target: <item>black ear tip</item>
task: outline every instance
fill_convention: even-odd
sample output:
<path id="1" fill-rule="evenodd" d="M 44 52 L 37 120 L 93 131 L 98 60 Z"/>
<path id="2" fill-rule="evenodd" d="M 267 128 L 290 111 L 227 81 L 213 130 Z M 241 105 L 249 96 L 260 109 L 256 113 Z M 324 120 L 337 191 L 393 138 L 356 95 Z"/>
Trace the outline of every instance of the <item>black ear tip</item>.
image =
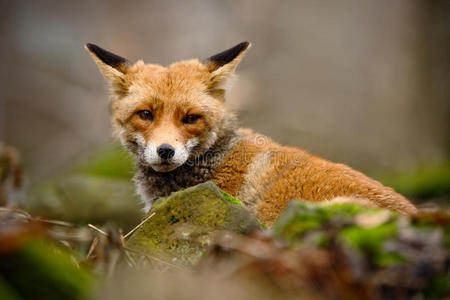
<path id="1" fill-rule="evenodd" d="M 108 51 L 96 45 L 91 43 L 87 43 L 85 46 L 88 50 L 96 56 L 103 62 L 106 64 L 110 65 L 112 67 L 116 68 L 127 62 L 127 60 L 126 59 Z"/>
<path id="2" fill-rule="evenodd" d="M 238 45 L 242 45 L 243 49 L 245 49 L 249 47 L 250 46 L 250 42 L 246 41 L 243 42 Z"/>
<path id="3" fill-rule="evenodd" d="M 86 49 L 91 52 L 97 55 L 98 57 L 100 53 L 108 52 L 106 50 L 102 48 L 95 44 L 91 43 L 86 43 L 85 46 Z"/>
<path id="4" fill-rule="evenodd" d="M 86 48 L 92 52 L 94 52 L 94 48 L 100 48 L 96 45 L 91 43 L 86 43 L 85 45 L 85 49 Z"/>
<path id="5" fill-rule="evenodd" d="M 222 66 L 230 62 L 237 57 L 240 53 L 244 51 L 250 46 L 249 42 L 245 41 L 238 44 L 233 47 L 215 55 L 211 56 L 208 60 L 214 62 L 216 66 Z"/>
<path id="6" fill-rule="evenodd" d="M 242 42 L 231 48 L 229 49 L 235 49 L 233 50 L 237 53 L 239 53 L 247 49 L 248 47 L 249 49 L 250 43 L 247 41 L 243 41 L 245 42 Z"/>

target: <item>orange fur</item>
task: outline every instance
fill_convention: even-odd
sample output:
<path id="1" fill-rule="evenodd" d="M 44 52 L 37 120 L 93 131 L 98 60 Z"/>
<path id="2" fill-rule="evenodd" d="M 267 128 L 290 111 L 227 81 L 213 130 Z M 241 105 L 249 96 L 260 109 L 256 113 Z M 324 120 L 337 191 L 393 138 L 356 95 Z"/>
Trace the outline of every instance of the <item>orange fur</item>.
<path id="1" fill-rule="evenodd" d="M 352 169 L 345 165 L 334 163 L 312 155 L 299 148 L 281 146 L 266 137 L 246 131 L 247 137 L 244 142 L 236 145 L 230 152 L 230 157 L 224 160 L 214 180 L 220 187 L 228 191 L 233 195 L 239 195 L 241 200 L 248 205 L 259 218 L 269 225 L 273 223 L 291 199 L 301 199 L 313 202 L 326 201 L 332 201 L 337 197 L 349 197 L 347 201 L 362 204 L 384 207 L 406 214 L 413 214 L 418 211 L 408 200 L 393 190 L 359 172 Z M 254 172 L 248 169 L 253 159 L 259 153 L 265 154 L 260 168 Z M 246 181 L 243 175 L 244 171 L 247 177 L 259 177 L 256 182 Z M 238 193 L 239 190 L 248 189 L 247 185 L 251 185 L 252 192 Z"/>
<path id="2" fill-rule="evenodd" d="M 226 82 L 249 47 L 248 43 L 242 43 L 203 62 L 196 59 L 178 62 L 166 67 L 139 62 L 132 64 L 121 58 L 94 46 L 88 44 L 88 49 L 112 88 L 112 112 L 115 131 L 127 148 L 136 155 L 139 172 L 135 180 L 138 184 L 138 189 L 148 205 L 157 197 L 166 195 L 176 189 L 212 179 L 220 188 L 237 197 L 266 224 L 272 224 L 291 199 L 301 199 L 312 202 L 343 201 L 385 207 L 406 214 L 416 214 L 417 210 L 407 199 L 380 183 L 342 164 L 334 163 L 312 155 L 299 148 L 282 146 L 263 136 L 246 129 L 236 129 L 234 115 L 223 106 Z M 145 154 L 150 144 L 160 145 L 165 144 L 181 145 L 190 151 L 186 163 L 173 169 L 153 170 L 149 166 Z M 190 113 L 201 117 L 196 123 L 188 124 L 182 121 Z M 136 114 L 143 109 L 152 113 L 153 119 L 149 121 L 141 118 Z M 216 158 L 207 158 L 208 153 L 215 153 Z M 202 163 L 192 163 L 201 158 Z M 188 143 L 196 146 L 188 149 Z"/>
<path id="3" fill-rule="evenodd" d="M 222 163 L 215 171 L 213 181 L 220 187 L 231 195 L 236 196 L 244 181 L 244 178 L 247 172 L 247 168 L 260 149 L 254 145 L 249 144 L 244 141 L 240 141 L 232 148 L 222 162 Z"/>

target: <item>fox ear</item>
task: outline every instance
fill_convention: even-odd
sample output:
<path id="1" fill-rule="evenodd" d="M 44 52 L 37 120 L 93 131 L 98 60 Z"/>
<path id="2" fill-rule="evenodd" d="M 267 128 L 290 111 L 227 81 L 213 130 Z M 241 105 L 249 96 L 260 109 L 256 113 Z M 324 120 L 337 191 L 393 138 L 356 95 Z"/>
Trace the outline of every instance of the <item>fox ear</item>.
<path id="1" fill-rule="evenodd" d="M 232 76 L 236 67 L 246 52 L 252 45 L 248 42 L 242 42 L 234 47 L 212 56 L 205 60 L 204 63 L 207 67 L 209 72 L 211 73 L 210 83 L 209 84 L 211 90 L 222 89 L 228 78 Z"/>
<path id="2" fill-rule="evenodd" d="M 129 64 L 128 60 L 124 58 L 110 52 L 94 44 L 89 43 L 85 45 L 85 49 L 90 53 L 101 72 L 111 85 L 113 92 L 118 94 L 122 94 L 126 93 L 128 89 L 128 85 L 124 78 L 130 64 Z"/>

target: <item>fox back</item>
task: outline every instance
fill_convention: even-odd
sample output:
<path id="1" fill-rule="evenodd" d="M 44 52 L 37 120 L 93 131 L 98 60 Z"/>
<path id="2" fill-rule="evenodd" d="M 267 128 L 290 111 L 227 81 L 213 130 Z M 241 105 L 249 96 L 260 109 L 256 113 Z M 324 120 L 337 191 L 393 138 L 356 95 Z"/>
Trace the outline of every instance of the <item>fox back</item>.
<path id="1" fill-rule="evenodd" d="M 236 67 L 251 45 L 245 42 L 204 60 L 194 59 L 177 62 L 165 67 L 140 61 L 134 63 L 92 44 L 85 46 L 109 83 L 111 99 L 112 121 L 114 132 L 125 148 L 136 157 L 136 173 L 134 180 L 147 212 L 156 198 L 168 195 L 174 191 L 210 180 L 214 181 L 218 186 L 239 199 L 266 224 L 271 225 L 290 200 L 295 198 L 313 202 L 349 202 L 389 208 L 405 214 L 413 214 L 417 210 L 407 199 L 380 183 L 342 164 L 336 164 L 310 154 L 299 148 L 282 146 L 265 137 L 250 130 L 237 128 L 235 115 L 224 107 L 226 86 Z"/>

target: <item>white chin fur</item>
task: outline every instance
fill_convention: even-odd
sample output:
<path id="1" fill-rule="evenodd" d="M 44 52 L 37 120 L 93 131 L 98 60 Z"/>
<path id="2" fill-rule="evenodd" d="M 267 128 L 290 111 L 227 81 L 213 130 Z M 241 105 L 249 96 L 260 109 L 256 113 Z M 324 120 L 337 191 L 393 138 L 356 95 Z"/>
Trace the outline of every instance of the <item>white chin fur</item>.
<path id="1" fill-rule="evenodd" d="M 193 147 L 195 147 L 198 143 L 198 138 L 193 138 L 188 140 L 185 146 L 181 145 L 175 145 L 175 153 L 173 157 L 169 160 L 165 160 L 161 159 L 157 153 L 157 146 L 151 142 L 149 142 L 145 145 L 144 156 L 145 160 L 155 171 L 160 172 L 167 172 L 171 171 L 184 164 L 187 160 Z M 137 143 L 142 143 L 142 139 Z"/>

